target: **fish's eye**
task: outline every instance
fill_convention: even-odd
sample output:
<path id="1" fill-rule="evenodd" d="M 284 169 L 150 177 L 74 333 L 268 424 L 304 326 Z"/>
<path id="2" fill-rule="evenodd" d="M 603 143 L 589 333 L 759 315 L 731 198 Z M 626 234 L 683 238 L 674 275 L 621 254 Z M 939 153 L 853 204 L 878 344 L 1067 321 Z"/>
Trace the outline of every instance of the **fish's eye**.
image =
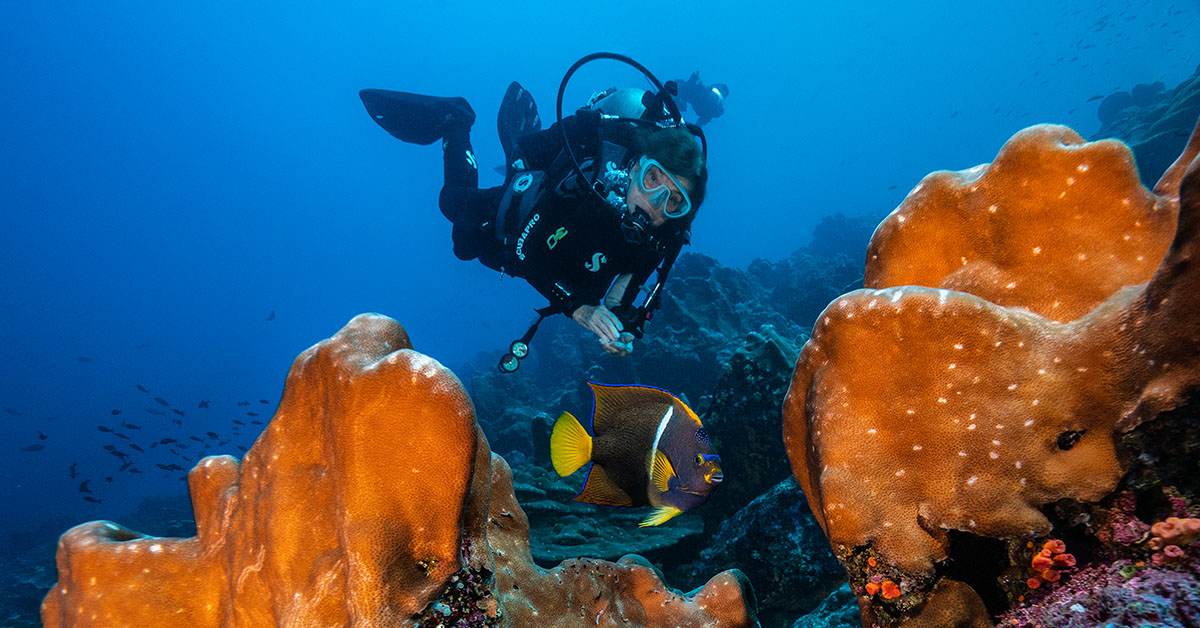
<path id="1" fill-rule="evenodd" d="M 703 465 L 704 459 L 703 455 L 701 454 L 697 454 L 695 458 L 695 459 L 697 466 L 699 466 Z"/>

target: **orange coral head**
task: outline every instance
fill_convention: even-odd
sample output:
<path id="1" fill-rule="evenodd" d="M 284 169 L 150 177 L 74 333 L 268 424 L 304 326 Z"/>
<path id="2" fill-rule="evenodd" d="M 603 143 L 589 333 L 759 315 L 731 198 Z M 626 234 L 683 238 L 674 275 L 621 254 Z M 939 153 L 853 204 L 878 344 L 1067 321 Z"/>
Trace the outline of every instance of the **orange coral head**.
<path id="1" fill-rule="evenodd" d="M 1052 569 L 1048 569 L 1041 572 L 1040 577 L 1044 580 L 1048 582 L 1055 583 L 1059 581 L 1061 577 L 1060 572 L 1056 570 Z"/>
<path id="2" fill-rule="evenodd" d="M 901 592 L 898 586 L 892 580 L 886 580 L 882 582 L 881 592 L 882 590 L 882 597 L 886 599 L 893 599 L 900 596 Z"/>
<path id="3" fill-rule="evenodd" d="M 1040 587 L 1042 583 L 1041 579 L 1037 577 L 1032 577 L 1026 580 L 1026 585 L 1031 589 L 1036 589 Z"/>
<path id="4" fill-rule="evenodd" d="M 1087 142 L 1070 128 L 1053 125 L 1038 125 L 1016 133 L 1001 149 L 994 162 L 959 172 L 940 171 L 928 175 L 878 227 L 870 243 L 864 280 L 865 288 L 918 285 L 971 293 L 1002 306 L 1019 306 L 1057 321 L 1073 320 L 1087 313 L 1121 288 L 1147 282 L 1172 239 L 1178 210 L 1178 165 L 1162 177 L 1168 190 L 1157 196 L 1141 184 L 1130 148 L 1116 140 Z"/>
<path id="5" fill-rule="evenodd" d="M 867 594 L 872 596 L 876 594 L 880 589 L 880 585 L 874 582 L 868 582 L 864 587 Z"/>
<path id="6" fill-rule="evenodd" d="M 1034 556 L 1031 562 L 1032 569 L 1039 572 L 1049 569 L 1054 565 L 1054 561 L 1049 557 L 1040 554 Z"/>
<path id="7" fill-rule="evenodd" d="M 1195 159 L 1179 185 L 1180 209 L 1174 238 L 1148 284 L 1117 290 L 1080 318 L 1064 323 L 1035 313 L 1034 303 L 1006 301 L 1011 307 L 965 292 L 913 286 L 854 291 L 832 302 L 820 316 L 798 360 L 784 406 L 784 438 L 792 469 L 833 546 L 872 546 L 883 559 L 909 573 L 928 575 L 947 554 L 949 528 L 1002 539 L 1047 534 L 1052 528 L 1039 507 L 1062 498 L 1093 502 L 1112 491 L 1124 471 L 1116 454 L 1117 436 L 1181 402 L 1189 389 L 1200 384 L 1200 263 L 1200 162 Z M 977 209 L 965 200 L 970 184 L 961 191 L 924 205 L 932 214 L 906 214 L 906 223 L 935 224 L 949 212 Z M 986 231 L 987 245 L 1004 254 L 1031 246 L 1015 225 L 988 227 L 986 221 L 968 223 Z M 1043 227 L 1082 221 L 1055 204 L 1064 182 L 1057 188 L 1039 185 L 1030 189 L 1054 192 L 1050 198 L 1036 195 L 1021 202 L 1047 209 Z M 1053 288 L 1062 294 L 1088 292 L 1072 281 L 1059 278 Z M 974 231 L 947 227 L 955 241 L 974 241 Z M 1009 195 L 1020 194 L 1021 177 L 1009 171 Z M 936 248 L 929 240 L 917 240 L 922 251 Z M 1137 180 L 1130 162 L 1126 179 Z M 1089 221 L 1108 225 L 1101 215 Z M 891 232 L 880 227 L 876 239 Z"/>
<path id="8" fill-rule="evenodd" d="M 1071 553 L 1063 553 L 1053 557 L 1053 563 L 1055 567 L 1060 568 L 1072 567 L 1076 565 L 1076 559 Z"/>
<path id="9" fill-rule="evenodd" d="M 1066 545 L 1064 541 L 1056 539 L 1052 539 L 1045 542 L 1043 546 L 1043 550 L 1047 550 L 1053 554 L 1060 554 L 1066 551 Z"/>

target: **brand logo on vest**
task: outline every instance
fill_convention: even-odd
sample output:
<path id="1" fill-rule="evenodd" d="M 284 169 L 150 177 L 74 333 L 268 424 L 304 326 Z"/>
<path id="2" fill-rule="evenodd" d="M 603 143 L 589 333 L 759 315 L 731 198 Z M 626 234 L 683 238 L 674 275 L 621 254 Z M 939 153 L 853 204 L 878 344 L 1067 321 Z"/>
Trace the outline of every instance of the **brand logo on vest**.
<path id="1" fill-rule="evenodd" d="M 540 214 L 534 214 L 531 220 L 525 226 L 517 242 L 515 251 L 517 256 L 521 261 L 525 260 L 525 255 L 523 251 L 523 245 L 526 238 L 532 229 L 540 219 Z"/>
<path id="2" fill-rule="evenodd" d="M 568 229 L 560 227 L 552 234 L 547 239 L 547 245 L 550 250 L 554 249 L 559 241 L 567 235 L 568 235 Z"/>
<path id="3" fill-rule="evenodd" d="M 594 273 L 599 271 L 603 263 L 608 262 L 606 257 L 602 252 L 597 252 L 592 257 L 591 261 L 585 263 L 585 268 L 589 271 Z"/>
<path id="4" fill-rule="evenodd" d="M 531 173 L 524 173 L 516 179 L 513 185 L 513 189 L 514 193 L 522 193 L 528 189 L 531 185 L 533 183 L 534 177 Z"/>

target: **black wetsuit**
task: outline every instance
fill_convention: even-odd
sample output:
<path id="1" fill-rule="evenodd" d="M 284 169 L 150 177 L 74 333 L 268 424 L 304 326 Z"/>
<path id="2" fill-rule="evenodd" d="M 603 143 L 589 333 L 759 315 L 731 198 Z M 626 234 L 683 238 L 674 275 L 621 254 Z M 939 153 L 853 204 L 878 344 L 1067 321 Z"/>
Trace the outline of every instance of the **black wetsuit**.
<path id="1" fill-rule="evenodd" d="M 479 258 L 484 265 L 524 279 L 550 301 L 555 310 L 570 314 L 581 305 L 600 305 L 614 280 L 625 273 L 633 276 L 620 301 L 626 310 L 637 296 L 637 287 L 643 284 L 663 260 L 662 246 L 631 244 L 620 232 L 620 212 L 581 186 L 563 147 L 562 132 L 558 125 L 520 139 L 520 155 L 524 168 L 515 171 L 506 185 L 480 190 L 468 137 L 447 137 L 444 146 L 446 181 L 440 197 L 441 210 L 454 224 L 455 254 L 462 259 Z M 589 178 L 611 158 L 619 168 L 635 156 L 628 153 L 634 126 L 585 110 L 563 120 L 575 152 Z"/>

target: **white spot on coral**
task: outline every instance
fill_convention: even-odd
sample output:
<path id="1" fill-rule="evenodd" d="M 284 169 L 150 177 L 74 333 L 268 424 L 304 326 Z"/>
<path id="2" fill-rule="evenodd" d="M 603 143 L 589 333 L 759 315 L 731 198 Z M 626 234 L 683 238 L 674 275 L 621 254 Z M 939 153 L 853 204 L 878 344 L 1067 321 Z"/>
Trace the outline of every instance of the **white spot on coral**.
<path id="1" fill-rule="evenodd" d="M 1125 234 L 1123 237 L 1124 240 L 1127 241 L 1131 239 L 1131 237 L 1129 234 Z"/>
<path id="2" fill-rule="evenodd" d="M 937 400 L 937 402 L 942 404 L 947 403 L 948 400 L 944 397 L 939 397 Z"/>
<path id="3" fill-rule="evenodd" d="M 959 451 L 958 454 L 961 457 L 966 457 L 967 455 L 968 454 L 964 451 Z"/>
<path id="4" fill-rule="evenodd" d="M 996 446 L 1000 446 L 1001 444 L 1002 443 L 998 440 L 993 440 L 992 443 Z"/>
<path id="5" fill-rule="evenodd" d="M 1015 382 L 1007 387 L 1008 390 L 1015 390 L 1018 386 Z"/>
<path id="6" fill-rule="evenodd" d="M 1020 461 L 1016 461 L 1014 464 L 1015 468 L 1020 469 L 1022 466 L 1022 462 Z"/>
<path id="7" fill-rule="evenodd" d="M 913 448 L 914 451 L 918 451 L 922 450 L 922 446 L 918 444 L 919 445 L 914 445 Z"/>
<path id="8" fill-rule="evenodd" d="M 913 409 L 907 409 L 906 412 L 907 414 L 911 415 L 915 414 L 915 410 Z"/>
<path id="9" fill-rule="evenodd" d="M 976 476 L 971 476 L 967 481 L 967 485 L 973 485 L 978 481 L 978 477 Z"/>
<path id="10" fill-rule="evenodd" d="M 996 213 L 998 209 L 997 205 L 993 205 L 995 204 L 989 206 L 988 211 L 990 213 Z"/>
<path id="11" fill-rule="evenodd" d="M 951 363 L 950 365 L 949 363 L 948 369 L 955 369 L 956 367 L 956 363 Z"/>
<path id="12" fill-rule="evenodd" d="M 872 435 L 877 433 L 877 429 L 876 428 L 872 428 L 867 430 L 867 433 Z"/>
<path id="13" fill-rule="evenodd" d="M 1072 185 L 1076 182 L 1075 181 L 1074 177 L 1068 177 L 1066 180 L 1068 186 Z"/>
<path id="14" fill-rule="evenodd" d="M 999 430 L 1004 429 L 1005 426 L 1002 424 L 998 424 L 994 426 L 996 427 L 995 428 Z"/>
<path id="15" fill-rule="evenodd" d="M 1016 281 L 1006 284 L 1005 288 L 1008 289 L 1014 289 L 1017 285 Z"/>
<path id="16" fill-rule="evenodd" d="M 902 223 L 906 221 L 906 217 L 903 215 L 898 215 L 897 220 L 899 221 L 898 222 Z"/>
<path id="17" fill-rule="evenodd" d="M 161 544 L 156 543 L 152 545 L 149 548 L 152 553 L 158 553 L 162 552 L 163 548 Z"/>
<path id="18" fill-rule="evenodd" d="M 1088 256 L 1084 253 L 1079 253 L 1076 258 L 1080 260 L 1081 261 L 1086 260 Z"/>
<path id="19" fill-rule="evenodd" d="M 904 475 L 905 471 L 904 469 L 899 469 L 901 470 L 897 470 L 895 473 L 896 476 L 900 476 Z"/>
<path id="20" fill-rule="evenodd" d="M 1041 253 L 1042 251 L 1041 247 L 1035 247 L 1032 249 L 1033 253 L 1033 254 L 1037 255 Z"/>
<path id="21" fill-rule="evenodd" d="M 893 294 L 890 300 L 893 304 L 894 303 L 898 302 L 903 295 L 903 292 L 897 289 Z"/>
<path id="22" fill-rule="evenodd" d="M 1085 172 L 1089 169 L 1089 165 L 1087 164 L 1082 163 L 1077 166 L 1077 171 L 1081 173 Z"/>
<path id="23" fill-rule="evenodd" d="M 991 451 L 989 455 L 991 459 L 996 459 L 1000 456 L 999 455 L 996 451 Z"/>
<path id="24" fill-rule="evenodd" d="M 977 425 L 973 423 L 969 425 L 967 429 L 970 430 L 975 430 L 977 426 Z"/>
<path id="25" fill-rule="evenodd" d="M 949 290 L 938 290 L 939 296 L 939 305 L 945 305 L 949 294 Z"/>
<path id="26" fill-rule="evenodd" d="M 1033 425 L 1034 421 L 1033 419 L 1029 419 L 1031 420 L 1027 420 L 1024 424 L 1025 427 L 1029 427 Z"/>
<path id="27" fill-rule="evenodd" d="M 961 350 L 963 349 L 963 345 L 960 343 L 956 343 L 953 347 L 957 350 Z"/>

